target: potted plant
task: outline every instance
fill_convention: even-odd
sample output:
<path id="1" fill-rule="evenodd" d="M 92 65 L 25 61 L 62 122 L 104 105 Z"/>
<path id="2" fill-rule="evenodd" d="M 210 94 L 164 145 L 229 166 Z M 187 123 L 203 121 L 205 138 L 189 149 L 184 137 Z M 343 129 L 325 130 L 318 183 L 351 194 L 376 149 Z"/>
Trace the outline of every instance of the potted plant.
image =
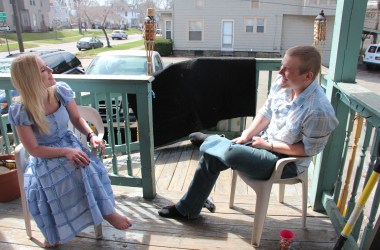
<path id="1" fill-rule="evenodd" d="M 16 165 L 15 160 L 15 156 L 13 155 L 0 155 L 0 202 L 6 202 L 11 201 L 20 197 L 20 192 L 18 178 Z"/>

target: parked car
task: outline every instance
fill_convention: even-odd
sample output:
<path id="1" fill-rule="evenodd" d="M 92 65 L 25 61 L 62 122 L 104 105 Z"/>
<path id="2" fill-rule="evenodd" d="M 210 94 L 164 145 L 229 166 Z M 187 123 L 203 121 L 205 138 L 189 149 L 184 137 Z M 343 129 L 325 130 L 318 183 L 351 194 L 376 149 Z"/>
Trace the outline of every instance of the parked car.
<path id="1" fill-rule="evenodd" d="M 363 61 L 367 68 L 368 69 L 375 67 L 380 67 L 380 44 L 370 44 L 366 50 L 365 53 Z"/>
<path id="2" fill-rule="evenodd" d="M 77 47 L 79 51 L 83 49 L 84 50 L 94 49 L 98 48 L 102 48 L 103 46 L 103 42 L 97 38 L 91 37 L 83 37 L 85 38 L 81 38 L 77 43 Z"/>
<path id="3" fill-rule="evenodd" d="M 117 39 L 121 40 L 124 39 L 128 39 L 128 34 L 123 30 L 113 30 L 111 34 L 112 41 L 113 40 Z"/>
<path id="4" fill-rule="evenodd" d="M 58 49 L 52 50 L 31 50 L 27 52 L 18 53 L 12 54 L 4 58 L 0 58 L 0 73 L 10 73 L 10 69 L 12 61 L 17 57 L 24 54 L 36 54 L 41 57 L 48 66 L 53 69 L 53 74 L 84 74 L 85 72 L 83 68 L 80 60 L 73 54 L 67 51 Z M 6 114 L 8 111 L 8 105 L 6 96 L 4 90 L 0 90 L 1 114 Z M 12 97 L 13 97 L 18 95 L 17 90 L 11 90 Z"/>
<path id="5" fill-rule="evenodd" d="M 113 51 L 108 51 L 99 53 L 91 62 L 86 70 L 86 74 L 97 75 L 147 75 L 147 59 L 145 50 L 115 50 Z M 153 51 L 152 55 L 152 59 L 151 72 L 154 73 L 163 69 L 164 65 L 162 59 L 160 55 L 157 51 Z"/>
<path id="6" fill-rule="evenodd" d="M 147 75 L 147 59 L 145 50 L 116 50 L 114 51 L 110 51 L 99 53 L 91 62 L 87 68 L 86 74 L 95 75 Z M 116 116 L 119 116 L 121 122 L 124 122 L 124 111 L 120 100 L 113 100 L 112 103 L 113 109 L 112 114 L 112 118 L 115 123 L 116 120 Z M 153 51 L 152 56 L 152 66 L 151 71 L 152 73 L 160 71 L 164 68 L 162 59 L 160 55 L 157 51 Z M 104 101 L 99 101 L 99 112 L 104 123 L 106 123 L 106 109 Z M 129 119 L 130 123 L 136 122 L 136 118 L 132 109 L 129 109 Z M 131 137 L 135 138 L 136 137 L 133 132 Z M 119 113 L 117 113 L 117 106 L 119 109 Z"/>

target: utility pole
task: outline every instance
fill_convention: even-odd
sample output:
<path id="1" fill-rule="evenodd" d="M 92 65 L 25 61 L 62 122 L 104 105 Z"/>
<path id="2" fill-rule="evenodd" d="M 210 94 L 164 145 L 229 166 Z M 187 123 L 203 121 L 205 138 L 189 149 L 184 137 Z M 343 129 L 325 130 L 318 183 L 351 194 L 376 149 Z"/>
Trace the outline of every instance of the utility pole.
<path id="1" fill-rule="evenodd" d="M 22 52 L 26 51 L 24 49 L 24 47 L 22 37 L 22 29 L 20 21 L 20 16 L 18 6 L 18 0 L 11 0 L 12 5 L 13 9 L 14 16 L 15 18 L 15 22 L 17 37 L 19 47 L 19 51 Z"/>

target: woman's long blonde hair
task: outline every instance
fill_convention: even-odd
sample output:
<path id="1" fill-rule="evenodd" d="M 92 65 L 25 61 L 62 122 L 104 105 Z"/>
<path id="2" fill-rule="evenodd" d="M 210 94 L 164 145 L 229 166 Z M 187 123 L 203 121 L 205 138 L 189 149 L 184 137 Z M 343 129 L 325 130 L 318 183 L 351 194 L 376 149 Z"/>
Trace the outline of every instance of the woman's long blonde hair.
<path id="1" fill-rule="evenodd" d="M 33 121 L 40 132 L 46 134 L 50 134 L 49 124 L 47 123 L 44 106 L 44 99 L 47 98 L 49 103 L 53 102 L 55 94 L 55 90 L 54 86 L 46 88 L 42 80 L 40 70 L 38 67 L 36 59 L 39 56 L 32 54 L 22 55 L 18 57 L 12 62 L 11 69 L 11 73 L 12 83 L 20 95 L 20 97 L 16 100 L 21 102 L 25 107 L 28 114 Z"/>

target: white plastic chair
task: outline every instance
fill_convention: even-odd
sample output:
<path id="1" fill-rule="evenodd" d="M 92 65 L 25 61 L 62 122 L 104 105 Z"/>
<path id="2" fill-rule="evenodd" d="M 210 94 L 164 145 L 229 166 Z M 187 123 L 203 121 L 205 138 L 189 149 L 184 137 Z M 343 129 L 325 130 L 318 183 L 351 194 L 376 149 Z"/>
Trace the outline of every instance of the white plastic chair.
<path id="1" fill-rule="evenodd" d="M 18 175 L 19 185 L 21 196 L 22 207 L 25 224 L 27 235 L 30 239 L 32 238 L 31 221 L 31 217 L 27 207 L 26 198 L 24 188 L 24 167 L 27 163 L 27 159 L 26 150 L 21 142 L 15 149 L 15 157 Z M 94 126 L 97 132 L 98 137 L 103 138 L 104 134 L 104 126 L 100 115 L 96 109 L 86 106 L 78 106 L 78 110 L 82 118 Z M 102 224 L 94 226 L 95 236 L 97 240 L 102 238 Z M 88 147 L 86 135 L 81 134 L 78 130 L 73 130 L 80 140 L 82 144 Z M 73 125 L 69 121 L 69 128 L 72 129 Z M 96 153 L 96 148 L 91 152 Z"/>
<path id="2" fill-rule="evenodd" d="M 255 191 L 256 195 L 256 203 L 251 244 L 257 246 L 259 246 L 266 217 L 272 186 L 275 182 L 279 184 L 279 202 L 283 203 L 284 198 L 285 184 L 293 184 L 302 183 L 302 228 L 306 227 L 308 182 L 308 171 L 306 170 L 295 177 L 286 179 L 281 179 L 281 175 L 286 164 L 306 157 L 286 157 L 288 158 L 283 158 L 277 161 L 275 169 L 271 177 L 267 180 L 258 180 L 250 178 L 238 171 L 233 170 L 230 198 L 230 208 L 233 208 L 234 204 L 235 191 L 236 187 L 237 175 L 239 175 L 243 181 Z"/>

